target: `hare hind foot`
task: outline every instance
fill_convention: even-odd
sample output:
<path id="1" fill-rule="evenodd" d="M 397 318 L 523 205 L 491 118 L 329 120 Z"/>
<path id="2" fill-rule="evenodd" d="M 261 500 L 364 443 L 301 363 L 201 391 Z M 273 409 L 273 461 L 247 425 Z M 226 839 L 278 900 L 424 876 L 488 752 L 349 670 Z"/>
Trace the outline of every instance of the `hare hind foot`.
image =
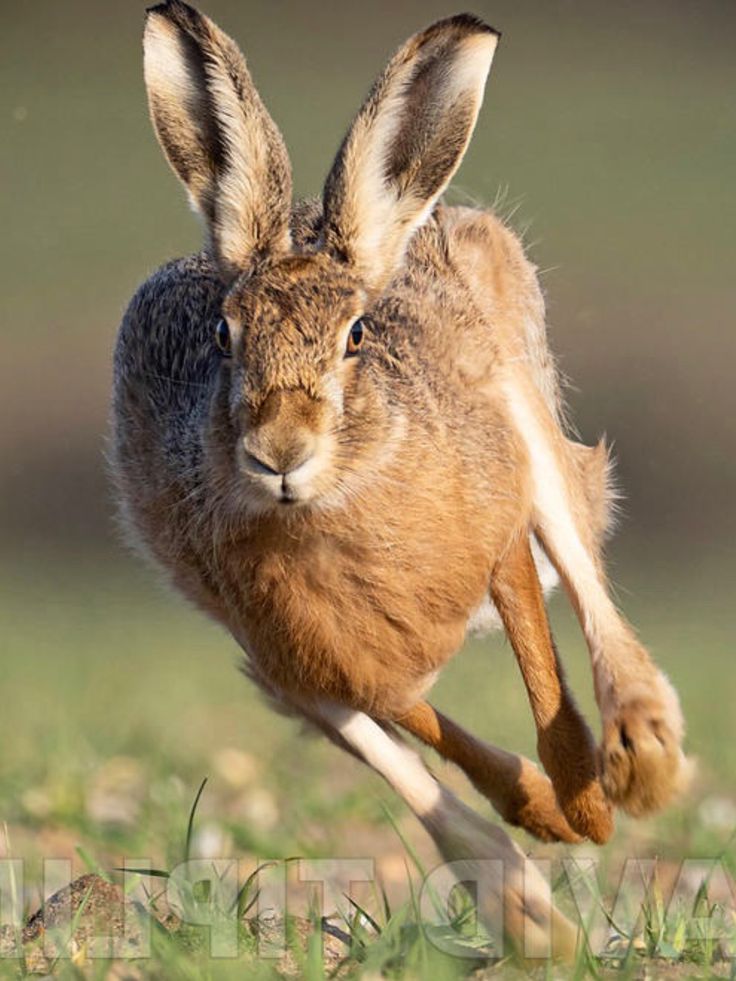
<path id="1" fill-rule="evenodd" d="M 441 807 L 433 814 L 425 816 L 423 821 L 456 879 L 461 882 L 477 883 L 476 896 L 478 917 L 487 927 L 495 940 L 508 941 L 516 957 L 524 963 L 552 959 L 568 964 L 574 964 L 581 939 L 579 928 L 561 913 L 552 902 L 551 889 L 533 861 L 524 855 L 500 827 L 490 824 L 451 795 L 446 793 Z"/>
<path id="2" fill-rule="evenodd" d="M 489 744 L 477 738 L 426 702 L 417 702 L 409 712 L 395 721 L 400 726 L 460 768 L 479 792 L 487 799 L 506 822 L 522 828 L 535 837 L 546 842 L 579 843 L 582 839 L 570 825 L 560 808 L 551 781 L 530 760 Z"/>

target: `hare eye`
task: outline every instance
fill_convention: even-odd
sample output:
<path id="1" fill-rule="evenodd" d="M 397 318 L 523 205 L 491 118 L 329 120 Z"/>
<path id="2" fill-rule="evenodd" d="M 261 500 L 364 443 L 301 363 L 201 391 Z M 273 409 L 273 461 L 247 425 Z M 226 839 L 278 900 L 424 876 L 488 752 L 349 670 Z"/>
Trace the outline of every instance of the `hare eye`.
<path id="1" fill-rule="evenodd" d="M 364 318 L 359 318 L 353 324 L 350 329 L 348 336 L 346 347 L 345 357 L 350 357 L 356 355 L 363 343 L 365 333 Z"/>
<path id="2" fill-rule="evenodd" d="M 231 357 L 232 355 L 230 330 L 227 323 L 224 319 L 220 319 L 216 327 L 215 338 L 217 346 L 221 354 L 226 357 Z"/>

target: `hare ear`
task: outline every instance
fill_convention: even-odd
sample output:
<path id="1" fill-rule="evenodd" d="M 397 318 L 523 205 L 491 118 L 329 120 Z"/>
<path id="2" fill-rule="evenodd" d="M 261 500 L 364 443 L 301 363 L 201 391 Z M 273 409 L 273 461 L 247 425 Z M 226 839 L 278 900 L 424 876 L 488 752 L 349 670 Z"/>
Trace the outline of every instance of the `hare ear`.
<path id="1" fill-rule="evenodd" d="M 213 251 L 225 278 L 233 278 L 261 256 L 290 249 L 291 170 L 283 139 L 260 99 L 237 45 L 210 20 L 180 0 L 170 0 L 149 9 L 144 34 L 144 71 L 152 120 L 160 143 L 173 170 L 184 184 L 193 206 L 206 222 Z"/>
<path id="2" fill-rule="evenodd" d="M 398 267 L 412 235 L 427 217 L 459 166 L 475 126 L 490 65 L 500 34 L 468 13 L 441 20 L 408 40 L 397 52 L 375 84 L 354 121 L 338 153 L 324 190 L 325 244 L 328 251 L 358 267 L 368 282 L 378 289 L 385 284 Z"/>

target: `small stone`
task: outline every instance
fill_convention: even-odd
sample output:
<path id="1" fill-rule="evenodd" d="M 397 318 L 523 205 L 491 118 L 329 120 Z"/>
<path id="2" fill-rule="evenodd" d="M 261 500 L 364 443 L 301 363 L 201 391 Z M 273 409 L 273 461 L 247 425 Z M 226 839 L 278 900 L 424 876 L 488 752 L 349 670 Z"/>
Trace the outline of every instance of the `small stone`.
<path id="1" fill-rule="evenodd" d="M 33 972 L 48 970 L 48 963 L 61 956 L 69 957 L 72 963 L 80 968 L 91 958 L 113 954 L 118 957 L 143 957 L 150 953 L 147 933 L 141 920 L 144 915 L 132 901 L 127 898 L 120 887 L 94 874 L 87 874 L 77 879 L 48 898 L 40 909 L 28 919 L 22 935 L 27 961 L 33 962 Z M 68 934 L 73 923 L 75 927 L 73 934 Z"/>

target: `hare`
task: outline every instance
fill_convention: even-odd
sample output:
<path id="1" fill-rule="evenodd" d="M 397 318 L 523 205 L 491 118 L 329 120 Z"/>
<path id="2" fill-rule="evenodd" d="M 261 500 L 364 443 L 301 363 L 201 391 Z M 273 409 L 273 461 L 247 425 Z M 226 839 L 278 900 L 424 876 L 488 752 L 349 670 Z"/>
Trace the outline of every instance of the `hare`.
<path id="1" fill-rule="evenodd" d="M 238 47 L 213 22 L 180 0 L 169 0 L 148 12 L 144 40 L 145 77 L 153 125 L 166 156 L 207 229 L 203 253 L 166 264 L 139 288 L 124 317 L 115 352 L 112 466 L 123 518 L 132 538 L 186 597 L 227 628 L 246 654 L 246 672 L 281 710 L 302 717 L 383 776 L 423 822 L 444 857 L 472 876 L 474 862 L 500 858 L 506 871 L 502 895 L 481 897 L 481 912 L 490 922 L 503 912 L 507 934 L 517 943 L 553 925 L 557 952 L 571 953 L 577 936 L 571 924 L 549 905 L 546 883 L 504 831 L 478 817 L 441 785 L 397 732 L 401 728 L 459 766 L 505 820 L 546 841 L 608 840 L 614 804 L 637 816 L 665 805 L 684 779 L 683 724 L 676 694 L 609 598 L 600 550 L 611 510 L 607 448 L 581 446 L 565 434 L 556 368 L 547 346 L 542 295 L 534 269 L 514 234 L 489 211 L 443 206 L 439 199 L 460 164 L 475 125 L 499 33 L 469 14 L 445 18 L 407 40 L 378 78 L 337 153 L 321 199 L 292 204 L 290 165 L 281 136 L 260 100 Z M 545 775 L 530 761 L 481 742 L 430 706 L 425 697 L 442 666 L 459 650 L 469 628 L 495 623 L 505 626 L 528 690 Z M 572 698 L 550 634 L 541 582 L 552 566 L 563 581 L 588 641 L 603 732 L 599 749 Z"/>

